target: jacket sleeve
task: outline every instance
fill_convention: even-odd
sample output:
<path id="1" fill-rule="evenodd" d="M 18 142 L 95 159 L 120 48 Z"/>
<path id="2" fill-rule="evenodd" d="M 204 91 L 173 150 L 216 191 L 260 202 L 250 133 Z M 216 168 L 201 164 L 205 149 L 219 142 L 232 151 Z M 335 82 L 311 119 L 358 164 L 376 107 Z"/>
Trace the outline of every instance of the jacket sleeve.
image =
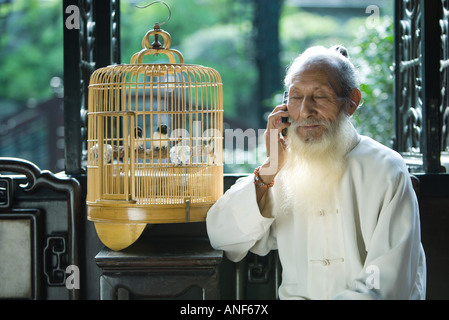
<path id="1" fill-rule="evenodd" d="M 208 235 L 212 246 L 216 249 L 225 251 L 228 258 L 232 261 L 237 262 L 244 258 L 250 250 L 255 253 L 261 255 L 265 255 L 275 247 L 275 240 L 272 234 L 271 226 L 275 218 L 266 218 L 261 214 L 265 208 L 259 209 L 256 199 L 256 194 L 254 184 L 254 174 L 250 176 L 240 179 L 212 206 L 207 215 L 206 222 Z M 264 216 L 272 216 L 268 211 Z M 267 205 L 265 210 L 269 210 Z"/>
<path id="2" fill-rule="evenodd" d="M 360 219 L 364 233 L 364 241 L 367 254 L 362 270 L 352 285 L 351 290 L 345 290 L 337 295 L 335 299 L 424 299 L 426 287 L 426 268 L 424 251 L 421 244 L 419 210 L 417 199 L 411 183 L 409 174 L 402 170 L 388 181 L 383 181 L 384 184 L 388 184 L 384 197 L 385 201 L 376 209 L 379 214 L 365 215 L 360 211 Z M 365 213 L 370 211 L 379 201 L 372 199 L 363 205 Z"/>

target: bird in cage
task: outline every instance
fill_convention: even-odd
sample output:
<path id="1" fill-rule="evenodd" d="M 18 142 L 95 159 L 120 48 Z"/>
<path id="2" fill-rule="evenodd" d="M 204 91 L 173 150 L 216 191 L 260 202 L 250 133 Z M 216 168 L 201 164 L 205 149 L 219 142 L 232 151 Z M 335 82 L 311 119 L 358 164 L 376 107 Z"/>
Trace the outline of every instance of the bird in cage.
<path id="1" fill-rule="evenodd" d="M 110 163 L 112 160 L 113 154 L 113 150 L 112 146 L 108 144 L 104 144 L 103 149 L 103 158 L 104 163 Z M 89 149 L 92 155 L 95 162 L 98 162 L 99 154 L 99 147 L 98 143 Z"/>
<path id="2" fill-rule="evenodd" d="M 213 138 L 206 138 L 205 141 L 193 147 L 191 151 L 192 157 L 194 162 L 199 163 L 206 163 L 210 165 L 215 163 L 216 161 L 216 156 L 214 152 L 214 142 Z"/>
<path id="3" fill-rule="evenodd" d="M 153 148 L 157 150 L 166 150 L 168 147 L 168 128 L 166 124 L 161 124 L 153 134 Z"/>
<path id="4" fill-rule="evenodd" d="M 136 150 L 140 148 L 143 148 L 144 142 L 143 135 L 143 131 L 141 127 L 139 126 L 137 126 L 134 131 L 134 149 Z M 130 147 L 131 143 L 131 140 L 129 136 L 128 137 L 128 144 Z"/>
<path id="5" fill-rule="evenodd" d="M 183 145 L 176 145 L 172 147 L 171 147 L 169 152 L 170 162 L 178 166 L 191 164 L 190 163 L 191 154 L 191 150 L 189 146 Z"/>

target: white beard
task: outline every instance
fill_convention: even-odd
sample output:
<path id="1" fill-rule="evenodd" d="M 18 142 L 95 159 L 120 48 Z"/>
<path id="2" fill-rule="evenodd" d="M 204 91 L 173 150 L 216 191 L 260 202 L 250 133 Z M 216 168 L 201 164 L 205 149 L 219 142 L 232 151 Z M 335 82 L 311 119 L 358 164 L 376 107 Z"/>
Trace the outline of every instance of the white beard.
<path id="1" fill-rule="evenodd" d="M 294 123 L 289 127 L 288 138 L 288 155 L 284 166 L 276 180 L 281 184 L 281 190 L 284 200 L 280 208 L 280 212 L 295 212 L 311 214 L 319 214 L 321 210 L 335 210 L 337 205 L 336 193 L 342 176 L 346 169 L 346 154 L 353 149 L 357 141 L 357 134 L 347 115 L 343 112 L 334 124 L 330 124 L 320 139 L 305 142 L 300 139 L 297 133 L 298 124 Z"/>

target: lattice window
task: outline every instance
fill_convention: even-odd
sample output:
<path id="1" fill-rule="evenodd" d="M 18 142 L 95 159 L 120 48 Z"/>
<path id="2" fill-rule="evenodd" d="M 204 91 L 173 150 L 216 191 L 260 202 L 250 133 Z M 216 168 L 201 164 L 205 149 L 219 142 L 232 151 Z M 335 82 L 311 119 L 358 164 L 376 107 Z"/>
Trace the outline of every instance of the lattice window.
<path id="1" fill-rule="evenodd" d="M 446 170 L 443 166 L 449 166 L 444 159 L 448 143 L 448 130 L 445 124 L 448 120 L 447 101 L 447 60 L 448 2 L 444 0 L 434 1 L 412 0 L 396 0 L 395 5 L 395 52 L 395 60 L 396 138 L 395 149 L 403 154 L 407 160 L 412 172 L 438 173 Z"/>

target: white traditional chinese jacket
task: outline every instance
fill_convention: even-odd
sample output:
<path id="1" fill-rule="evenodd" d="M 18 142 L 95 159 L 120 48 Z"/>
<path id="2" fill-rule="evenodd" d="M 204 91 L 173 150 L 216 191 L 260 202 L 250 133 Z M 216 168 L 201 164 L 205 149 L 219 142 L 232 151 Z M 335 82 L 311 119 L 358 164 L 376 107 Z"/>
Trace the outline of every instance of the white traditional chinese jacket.
<path id="1" fill-rule="evenodd" d="M 279 298 L 284 299 L 424 299 L 426 288 L 426 272 L 425 255 L 421 243 L 419 210 L 416 196 L 405 163 L 399 154 L 367 137 L 360 136 L 358 144 L 348 154 L 348 167 L 341 180 L 338 192 L 339 203 L 335 209 L 318 212 L 314 215 L 303 215 L 279 211 L 282 194 L 276 184 L 269 190 L 261 210 L 257 204 L 253 175 L 241 179 L 224 194 L 209 211 L 207 217 L 207 229 L 213 248 L 224 250 L 231 261 L 240 261 L 250 251 L 259 255 L 266 255 L 269 251 L 277 248 L 282 266 L 282 283 L 279 289 Z"/>

